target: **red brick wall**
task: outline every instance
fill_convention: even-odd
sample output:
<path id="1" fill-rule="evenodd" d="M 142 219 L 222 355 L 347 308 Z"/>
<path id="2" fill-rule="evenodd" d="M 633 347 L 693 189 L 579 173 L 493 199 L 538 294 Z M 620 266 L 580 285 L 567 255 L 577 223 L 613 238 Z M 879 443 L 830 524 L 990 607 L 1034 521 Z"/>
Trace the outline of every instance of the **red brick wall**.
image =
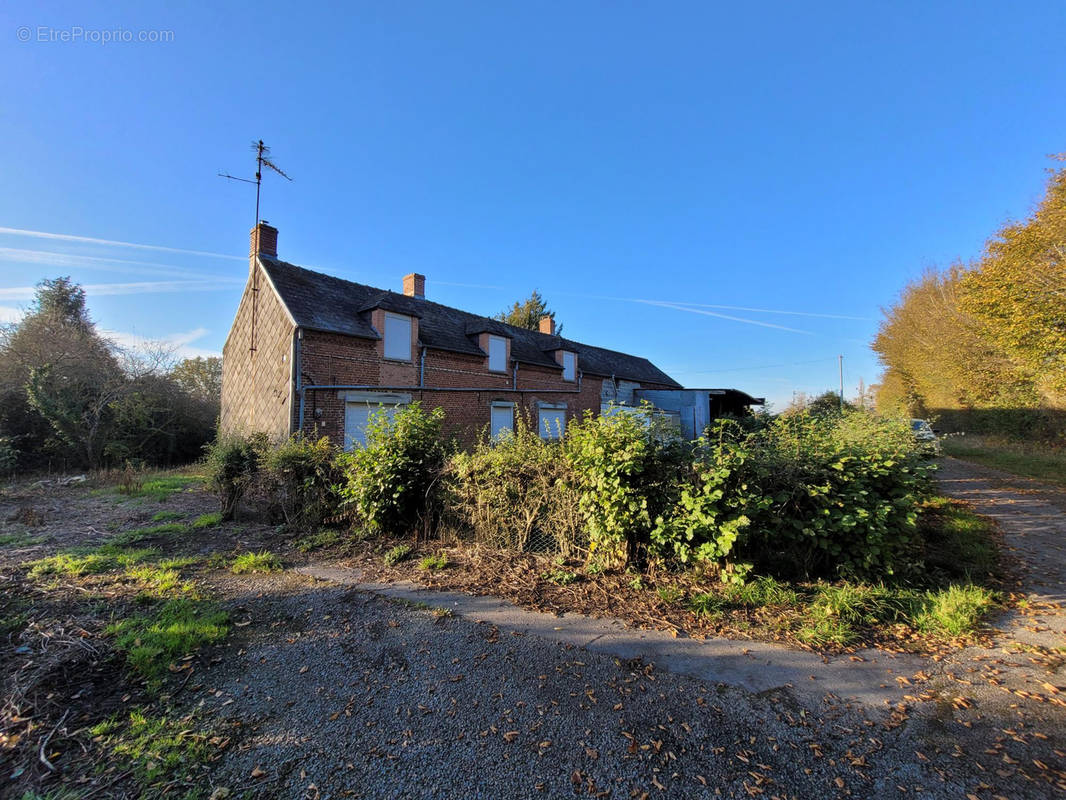
<path id="1" fill-rule="evenodd" d="M 301 368 L 305 384 L 340 386 L 379 387 L 383 390 L 409 394 L 413 400 L 421 400 L 425 409 L 442 408 L 445 413 L 445 430 L 467 446 L 472 445 L 490 422 L 490 404 L 494 401 L 515 402 L 518 413 L 527 413 L 533 424 L 537 423 L 537 402 L 566 403 L 568 423 L 588 411 L 599 413 L 603 378 L 584 375 L 580 383 L 563 381 L 562 370 L 519 364 L 517 392 L 513 390 L 513 375 L 488 371 L 488 357 L 430 350 L 425 355 L 424 388 L 418 389 L 420 349 L 415 350 L 413 364 L 407 365 L 381 361 L 381 341 L 363 340 L 345 336 L 307 331 L 301 343 Z M 345 404 L 342 389 L 305 390 L 304 431 L 327 436 L 340 443 L 343 438 Z M 670 388 L 649 384 L 645 388 Z"/>

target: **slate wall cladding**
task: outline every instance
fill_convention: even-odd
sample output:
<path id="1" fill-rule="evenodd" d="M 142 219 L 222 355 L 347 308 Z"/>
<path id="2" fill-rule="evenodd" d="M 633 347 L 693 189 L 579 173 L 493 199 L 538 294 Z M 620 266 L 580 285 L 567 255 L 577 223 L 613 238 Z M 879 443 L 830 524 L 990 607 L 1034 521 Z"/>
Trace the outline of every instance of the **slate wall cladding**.
<path id="1" fill-rule="evenodd" d="M 224 434 L 265 432 L 274 440 L 280 441 L 289 435 L 290 391 L 292 374 L 291 353 L 294 327 L 285 309 L 260 268 L 256 267 L 258 275 L 251 273 L 242 296 L 232 328 L 223 349 L 223 366 L 220 429 Z M 254 330 L 255 350 L 251 350 Z"/>

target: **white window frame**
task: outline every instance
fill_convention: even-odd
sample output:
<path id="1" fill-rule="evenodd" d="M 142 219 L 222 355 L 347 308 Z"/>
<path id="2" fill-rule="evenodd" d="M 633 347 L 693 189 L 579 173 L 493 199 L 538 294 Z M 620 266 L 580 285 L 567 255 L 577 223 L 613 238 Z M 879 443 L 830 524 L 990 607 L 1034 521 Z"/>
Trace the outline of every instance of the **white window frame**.
<path id="1" fill-rule="evenodd" d="M 506 435 L 513 434 L 514 426 L 514 413 L 515 407 L 513 402 L 493 401 L 490 405 L 490 436 L 492 440 L 497 440 Z M 506 425 L 501 424 L 497 427 L 497 418 L 507 414 L 507 420 Z"/>
<path id="2" fill-rule="evenodd" d="M 386 312 L 384 320 L 384 359 L 410 362 L 412 358 L 412 341 L 413 319 L 408 316 Z M 401 334 L 397 331 L 397 324 L 403 324 L 405 335 Z M 405 340 L 401 346 L 401 340 Z"/>
<path id="3" fill-rule="evenodd" d="M 563 380 L 571 382 L 576 381 L 576 369 L 577 357 L 575 353 L 568 351 L 562 351 Z"/>
<path id="4" fill-rule="evenodd" d="M 567 408 L 565 404 L 549 404 L 543 403 L 538 405 L 538 432 L 541 438 L 548 440 L 561 440 L 566 433 L 566 412 Z"/>
<path id="5" fill-rule="evenodd" d="M 488 338 L 489 366 L 489 370 L 495 372 L 506 372 L 508 368 L 507 360 L 508 345 L 508 341 L 506 337 L 489 334 Z"/>

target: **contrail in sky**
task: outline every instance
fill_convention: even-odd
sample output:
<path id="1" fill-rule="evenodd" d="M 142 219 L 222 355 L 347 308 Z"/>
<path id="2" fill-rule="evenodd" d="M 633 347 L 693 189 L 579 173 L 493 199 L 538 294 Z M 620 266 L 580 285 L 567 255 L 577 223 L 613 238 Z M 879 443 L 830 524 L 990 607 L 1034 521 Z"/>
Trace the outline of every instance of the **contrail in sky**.
<path id="1" fill-rule="evenodd" d="M 19 263 L 39 264 L 62 267 L 81 267 L 104 271 L 140 274 L 156 274 L 193 279 L 214 280 L 228 280 L 216 276 L 186 270 L 162 263 L 58 253 L 50 251 L 0 247 L 0 261 Z M 233 278 L 232 282 L 243 282 L 243 279 Z"/>
<path id="2" fill-rule="evenodd" d="M 809 331 L 803 330 L 761 321 L 738 317 L 672 303 L 648 300 L 632 299 L 633 302 L 714 317 L 763 327 L 809 335 L 814 335 Z"/>
<path id="3" fill-rule="evenodd" d="M 103 284 L 85 284 L 80 287 L 92 296 L 179 292 L 186 291 L 205 291 L 232 290 L 231 284 L 213 280 L 140 282 Z M 35 296 L 37 288 L 31 287 L 18 287 L 0 288 L 0 300 L 28 300 Z"/>
<path id="4" fill-rule="evenodd" d="M 127 242 L 72 235 L 12 228 L 0 226 L 0 234 L 4 234 L 44 239 L 103 245 L 202 256 L 236 260 L 245 260 L 246 256 L 240 256 L 203 251 Z"/>

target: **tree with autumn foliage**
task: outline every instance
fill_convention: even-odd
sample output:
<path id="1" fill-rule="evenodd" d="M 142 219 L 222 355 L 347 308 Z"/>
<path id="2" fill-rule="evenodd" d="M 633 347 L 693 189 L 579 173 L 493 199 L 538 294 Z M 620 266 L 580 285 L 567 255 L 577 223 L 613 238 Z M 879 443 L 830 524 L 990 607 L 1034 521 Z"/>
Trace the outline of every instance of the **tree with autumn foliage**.
<path id="1" fill-rule="evenodd" d="M 983 255 L 973 263 L 927 273 L 904 289 L 897 303 L 888 310 L 872 346 L 885 367 L 878 393 L 878 406 L 900 408 L 916 416 L 940 409 L 1022 409 L 1066 411 L 1066 168 L 1053 172 L 1044 199 L 1027 219 L 1005 225 L 987 244 Z"/>

